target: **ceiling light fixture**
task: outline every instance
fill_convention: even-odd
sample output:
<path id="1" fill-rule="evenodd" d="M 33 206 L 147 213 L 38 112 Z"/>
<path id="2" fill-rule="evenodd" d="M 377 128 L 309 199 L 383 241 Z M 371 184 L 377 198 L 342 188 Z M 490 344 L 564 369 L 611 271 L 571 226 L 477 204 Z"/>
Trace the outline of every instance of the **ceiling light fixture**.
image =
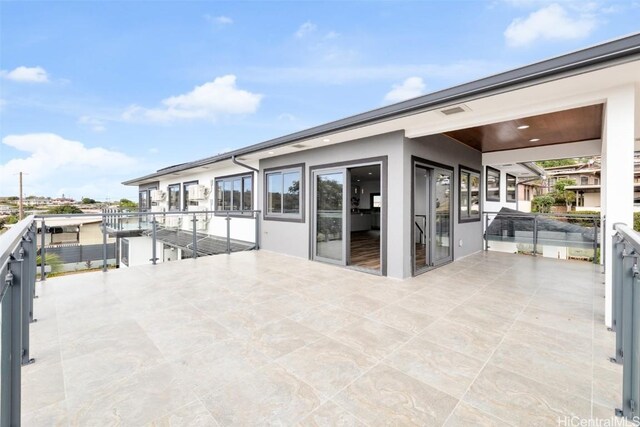
<path id="1" fill-rule="evenodd" d="M 324 140 L 323 138 L 323 142 L 327 143 L 331 141 L 330 140 L 329 138 L 325 138 Z"/>
<path id="2" fill-rule="evenodd" d="M 274 152 L 273 151 L 269 151 L 268 154 L 274 154 Z"/>
<path id="3" fill-rule="evenodd" d="M 518 126 L 517 129 L 524 130 L 522 129 L 526 129 L 530 127 L 529 125 L 520 125 L 522 126 Z"/>
<path id="4" fill-rule="evenodd" d="M 531 141 L 529 142 L 537 142 L 541 140 L 538 138 L 533 138 L 529 140 Z"/>
<path id="5" fill-rule="evenodd" d="M 374 173 L 370 172 L 369 171 L 368 175 L 372 175 Z"/>

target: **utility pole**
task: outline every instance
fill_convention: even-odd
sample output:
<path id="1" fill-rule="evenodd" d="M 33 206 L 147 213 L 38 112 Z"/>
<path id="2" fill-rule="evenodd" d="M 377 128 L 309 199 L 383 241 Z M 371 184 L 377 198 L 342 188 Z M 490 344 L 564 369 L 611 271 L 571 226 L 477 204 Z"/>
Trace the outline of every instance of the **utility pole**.
<path id="1" fill-rule="evenodd" d="M 19 220 L 21 220 L 24 218 L 24 214 L 23 193 L 23 173 L 19 171 Z"/>

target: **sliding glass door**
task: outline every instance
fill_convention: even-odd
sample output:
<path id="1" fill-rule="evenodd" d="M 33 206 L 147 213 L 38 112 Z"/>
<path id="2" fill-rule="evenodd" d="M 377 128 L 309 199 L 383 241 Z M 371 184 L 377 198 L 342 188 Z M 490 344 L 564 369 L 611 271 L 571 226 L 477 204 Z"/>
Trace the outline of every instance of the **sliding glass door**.
<path id="1" fill-rule="evenodd" d="M 452 188 L 453 171 L 439 166 L 415 161 L 413 169 L 413 206 L 412 219 L 413 224 L 412 237 L 413 265 L 414 275 L 452 260 L 452 223 L 453 201 Z"/>
<path id="2" fill-rule="evenodd" d="M 314 259 L 342 265 L 346 265 L 346 232 L 347 228 L 345 211 L 347 191 L 346 185 L 347 181 L 347 169 L 336 169 L 334 170 L 318 171 L 313 174 L 315 200 L 313 213 L 314 217 L 315 227 L 313 246 Z"/>

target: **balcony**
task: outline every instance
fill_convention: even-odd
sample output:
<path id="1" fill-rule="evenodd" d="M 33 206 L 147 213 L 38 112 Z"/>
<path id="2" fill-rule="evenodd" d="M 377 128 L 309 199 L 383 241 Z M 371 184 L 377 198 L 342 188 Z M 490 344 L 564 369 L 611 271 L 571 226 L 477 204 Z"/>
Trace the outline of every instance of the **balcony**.
<path id="1" fill-rule="evenodd" d="M 604 286 L 600 267 L 589 263 L 491 252 L 479 253 L 409 280 L 399 281 L 263 251 L 252 251 L 48 279 L 38 284 L 34 312 L 39 321 L 30 325 L 30 352 L 36 363 L 22 367 L 22 421 L 24 425 L 217 425 L 301 424 L 306 425 L 555 425 L 573 416 L 583 419 L 612 419 L 621 402 L 622 367 L 609 361 L 616 349 L 615 336 L 604 327 Z"/>

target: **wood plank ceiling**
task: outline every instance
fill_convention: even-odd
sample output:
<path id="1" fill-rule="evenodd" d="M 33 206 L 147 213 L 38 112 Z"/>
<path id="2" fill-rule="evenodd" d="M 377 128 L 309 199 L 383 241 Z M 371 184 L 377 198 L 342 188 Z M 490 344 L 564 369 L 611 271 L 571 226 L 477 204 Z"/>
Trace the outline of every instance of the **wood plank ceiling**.
<path id="1" fill-rule="evenodd" d="M 490 152 L 559 144 L 597 139 L 601 139 L 603 104 L 589 106 L 539 115 L 448 132 L 444 132 L 446 135 L 482 152 Z M 529 126 L 524 129 L 517 129 L 522 126 Z"/>

